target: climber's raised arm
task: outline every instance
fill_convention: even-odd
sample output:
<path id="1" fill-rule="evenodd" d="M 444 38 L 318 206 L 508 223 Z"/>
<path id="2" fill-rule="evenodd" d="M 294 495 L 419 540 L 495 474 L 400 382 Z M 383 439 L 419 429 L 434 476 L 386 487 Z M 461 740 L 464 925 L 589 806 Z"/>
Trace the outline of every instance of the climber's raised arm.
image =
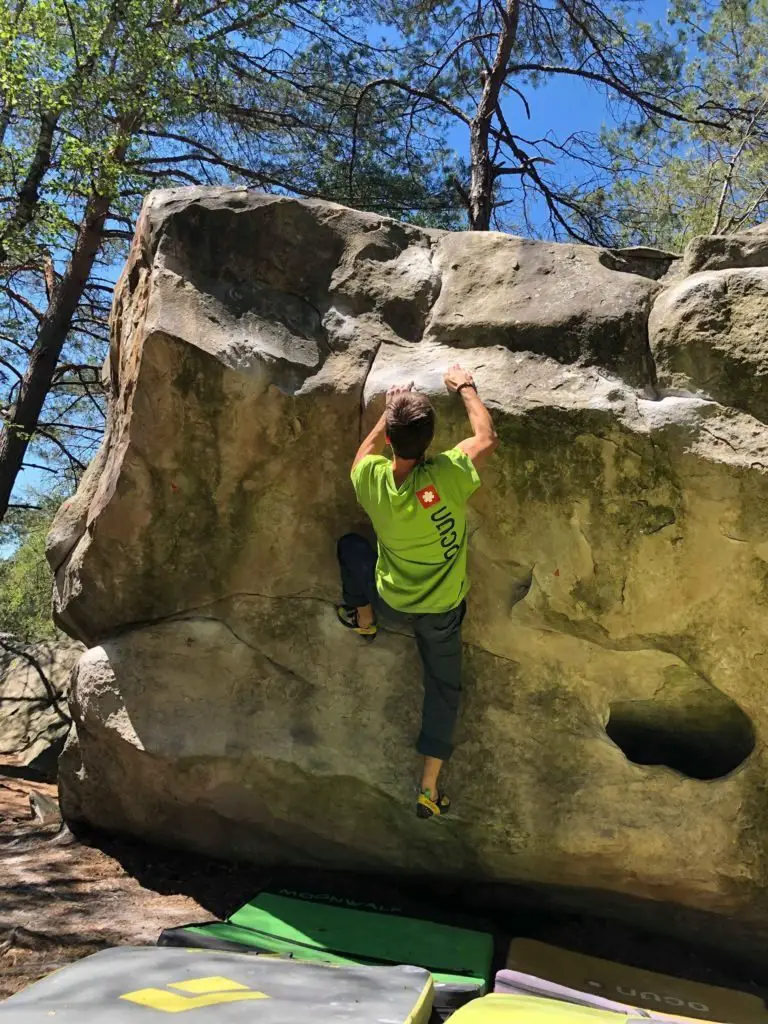
<path id="1" fill-rule="evenodd" d="M 361 443 L 353 461 L 351 469 L 354 469 L 362 459 L 370 455 L 379 455 L 383 453 L 386 441 L 386 412 L 384 412 L 379 419 L 371 431 Z"/>
<path id="2" fill-rule="evenodd" d="M 476 467 L 479 468 L 487 458 L 498 446 L 498 439 L 490 413 L 479 396 L 472 375 L 455 363 L 445 374 L 444 382 L 449 391 L 458 393 L 463 400 L 473 432 L 472 436 L 460 442 L 456 447 L 466 453 Z"/>

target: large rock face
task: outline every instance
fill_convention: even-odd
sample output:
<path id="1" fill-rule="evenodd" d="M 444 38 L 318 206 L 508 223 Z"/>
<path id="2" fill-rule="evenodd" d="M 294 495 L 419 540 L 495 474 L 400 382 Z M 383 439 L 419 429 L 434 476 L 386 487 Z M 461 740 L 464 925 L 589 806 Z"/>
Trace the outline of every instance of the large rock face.
<path id="1" fill-rule="evenodd" d="M 615 252 L 501 236 L 427 231 L 331 205 L 221 190 L 189 189 L 150 195 L 115 299 L 110 360 L 112 392 L 106 441 L 76 495 L 60 512 L 50 539 L 60 622 L 90 646 L 76 672 L 71 705 L 76 727 L 62 761 L 62 807 L 70 818 L 227 856 L 435 873 L 495 881 L 554 883 L 674 902 L 768 927 L 768 843 L 765 679 L 768 662 L 768 431 L 758 397 L 729 385 L 727 343 L 703 317 L 713 286 L 663 276 L 673 257 L 647 250 Z M 442 392 L 441 373 L 457 359 L 473 371 L 503 439 L 472 506 L 470 611 L 466 623 L 466 691 L 449 781 L 457 815 L 436 826 L 412 814 L 421 676 L 413 640 L 385 632 L 371 647 L 337 628 L 335 539 L 361 521 L 347 475 L 353 454 L 389 383 L 411 379 L 435 397 L 443 447 L 468 433 L 459 403 Z M 675 394 L 659 391 L 646 329 L 654 301 L 652 342 L 667 351 L 691 337 L 717 351 L 699 388 L 674 378 Z M 705 282 L 727 273 L 733 323 L 754 306 L 759 270 L 722 268 L 695 275 Z M 678 295 L 688 286 L 699 296 L 695 315 Z"/>

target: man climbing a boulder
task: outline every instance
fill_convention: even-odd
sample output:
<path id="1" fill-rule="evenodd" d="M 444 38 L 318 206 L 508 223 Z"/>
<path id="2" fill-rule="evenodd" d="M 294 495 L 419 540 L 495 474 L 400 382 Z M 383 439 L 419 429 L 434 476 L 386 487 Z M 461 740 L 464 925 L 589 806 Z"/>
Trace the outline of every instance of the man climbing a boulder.
<path id="1" fill-rule="evenodd" d="M 421 728 L 416 747 L 424 762 L 416 815 L 425 819 L 446 813 L 451 803 L 437 785 L 442 765 L 450 756 L 461 691 L 461 629 L 468 591 L 466 502 L 480 485 L 478 469 L 499 444 L 490 414 L 478 394 L 472 375 L 457 364 L 450 368 L 444 378 L 447 391 L 458 394 L 467 411 L 472 435 L 447 451 L 427 458 L 435 427 L 435 414 L 429 399 L 409 385 L 389 388 L 384 414 L 360 446 L 352 464 L 351 478 L 359 502 L 370 518 L 378 538 L 378 555 L 364 537 L 350 532 L 337 542 L 344 602 L 337 609 L 341 624 L 370 641 L 376 637 L 378 625 L 412 624 L 424 670 L 424 697 Z M 387 444 L 392 449 L 392 458 L 382 455 Z"/>

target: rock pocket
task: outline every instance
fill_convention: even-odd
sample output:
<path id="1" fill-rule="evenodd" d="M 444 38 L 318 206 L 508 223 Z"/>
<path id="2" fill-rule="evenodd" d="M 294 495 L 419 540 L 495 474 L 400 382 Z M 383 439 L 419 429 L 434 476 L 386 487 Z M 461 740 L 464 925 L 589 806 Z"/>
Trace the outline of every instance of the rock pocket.
<path id="1" fill-rule="evenodd" d="M 611 704 L 606 733 L 631 762 L 642 765 L 664 765 L 690 778 L 705 780 L 722 778 L 738 768 L 753 752 L 755 739 L 752 721 L 736 703 L 707 681 L 687 669 L 672 667 L 666 671 L 664 684 L 652 699 L 618 701 Z"/>

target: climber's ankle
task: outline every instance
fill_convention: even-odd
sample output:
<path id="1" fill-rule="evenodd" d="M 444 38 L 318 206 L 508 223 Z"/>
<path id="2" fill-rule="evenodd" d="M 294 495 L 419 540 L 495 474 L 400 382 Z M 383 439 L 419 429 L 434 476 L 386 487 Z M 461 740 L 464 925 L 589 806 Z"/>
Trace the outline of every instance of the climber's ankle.
<path id="1" fill-rule="evenodd" d="M 364 606 L 358 607 L 356 608 L 358 625 L 363 628 L 371 626 L 374 621 L 374 611 L 372 605 L 369 604 Z"/>

